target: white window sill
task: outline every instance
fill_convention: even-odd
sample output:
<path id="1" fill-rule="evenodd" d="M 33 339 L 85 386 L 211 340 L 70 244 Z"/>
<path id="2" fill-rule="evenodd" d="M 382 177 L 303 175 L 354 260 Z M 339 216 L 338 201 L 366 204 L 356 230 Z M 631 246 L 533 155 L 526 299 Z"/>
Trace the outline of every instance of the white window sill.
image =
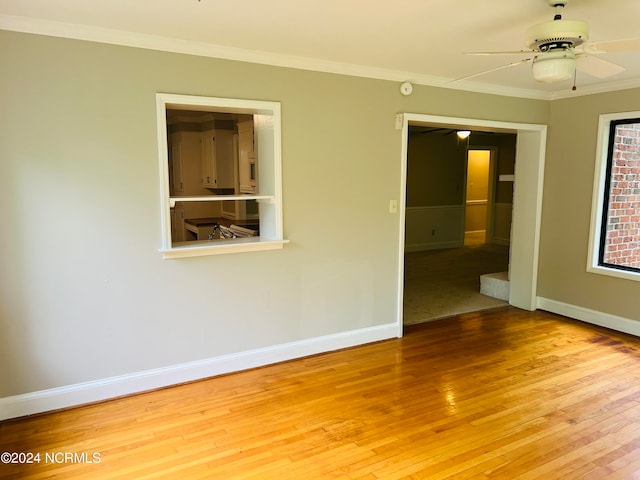
<path id="1" fill-rule="evenodd" d="M 163 249 L 159 250 L 165 259 L 213 255 L 282 249 L 285 243 L 289 243 L 289 240 L 273 240 L 250 238 L 240 238 L 229 240 L 217 240 L 197 242 L 187 242 L 179 243 L 171 248 Z"/>
<path id="2" fill-rule="evenodd" d="M 599 265 L 597 266 L 589 266 L 587 269 L 588 272 L 598 274 L 604 275 L 636 281 L 640 281 L 640 273 L 624 270 L 617 269 Z"/>

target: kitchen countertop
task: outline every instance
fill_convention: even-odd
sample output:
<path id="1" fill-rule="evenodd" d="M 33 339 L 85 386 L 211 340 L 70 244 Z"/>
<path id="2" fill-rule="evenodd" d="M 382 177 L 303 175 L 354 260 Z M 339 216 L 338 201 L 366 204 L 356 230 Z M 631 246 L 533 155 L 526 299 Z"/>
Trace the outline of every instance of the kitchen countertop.
<path id="1" fill-rule="evenodd" d="M 206 217 L 204 218 L 189 218 L 185 219 L 185 223 L 192 225 L 196 227 L 201 227 L 212 226 L 217 223 L 223 226 L 229 226 L 233 224 L 238 225 L 259 225 L 259 219 L 250 219 L 234 220 L 226 218 L 218 217 Z"/>

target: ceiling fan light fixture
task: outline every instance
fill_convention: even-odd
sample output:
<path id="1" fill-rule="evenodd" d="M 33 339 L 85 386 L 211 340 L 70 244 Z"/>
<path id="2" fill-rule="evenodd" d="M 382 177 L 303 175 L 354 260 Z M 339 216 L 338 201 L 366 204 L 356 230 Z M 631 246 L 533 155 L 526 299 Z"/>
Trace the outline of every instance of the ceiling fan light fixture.
<path id="1" fill-rule="evenodd" d="M 465 130 L 460 130 L 456 132 L 458 138 L 462 139 L 466 139 L 470 135 L 471 131 Z"/>
<path id="2" fill-rule="evenodd" d="M 575 54 L 569 50 L 562 50 L 560 51 L 553 51 L 544 53 L 538 56 L 534 59 L 532 67 L 535 80 L 539 82 L 550 83 L 567 80 L 573 78 L 576 67 L 576 61 Z"/>

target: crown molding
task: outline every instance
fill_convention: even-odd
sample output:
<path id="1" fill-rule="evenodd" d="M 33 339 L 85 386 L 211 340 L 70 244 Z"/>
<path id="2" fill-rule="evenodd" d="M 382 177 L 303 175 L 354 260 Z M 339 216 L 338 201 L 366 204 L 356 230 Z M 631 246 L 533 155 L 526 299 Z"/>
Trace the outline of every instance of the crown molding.
<path id="1" fill-rule="evenodd" d="M 640 79 L 605 84 L 581 88 L 576 91 L 565 91 L 549 92 L 530 89 L 515 88 L 468 81 L 453 82 L 451 79 L 412 72 L 335 62 L 318 59 L 224 46 L 140 33 L 26 17 L 5 15 L 0 15 L 0 29 L 11 31 L 102 43 L 167 52 L 200 56 L 296 69 L 399 82 L 409 81 L 414 84 L 495 95 L 542 100 L 553 100 L 637 87 L 640 86 Z"/>
<path id="2" fill-rule="evenodd" d="M 541 91 L 532 89 L 526 89 L 496 85 L 467 81 L 456 81 L 455 83 L 448 79 L 444 84 L 437 84 L 432 83 L 427 85 L 472 92 L 489 94 L 522 98 L 542 100 L 551 100 L 552 92 Z"/>
<path id="3" fill-rule="evenodd" d="M 575 91 L 569 90 L 565 90 L 554 92 L 552 94 L 550 100 L 556 100 L 589 95 L 616 91 L 635 88 L 640 88 L 640 78 L 636 78 L 632 79 L 624 80 L 613 82 L 609 82 L 602 84 L 594 85 L 583 87 L 578 86 Z"/>

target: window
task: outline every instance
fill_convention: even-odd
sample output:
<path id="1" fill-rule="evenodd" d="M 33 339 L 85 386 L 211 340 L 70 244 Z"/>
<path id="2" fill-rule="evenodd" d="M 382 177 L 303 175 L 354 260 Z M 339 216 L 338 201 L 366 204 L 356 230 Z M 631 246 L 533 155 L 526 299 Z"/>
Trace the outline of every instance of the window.
<path id="1" fill-rule="evenodd" d="M 591 238 L 588 271 L 632 279 L 640 281 L 640 111 L 631 113 L 602 115 L 600 119 L 598 143 L 598 153 L 594 189 L 594 203 L 592 212 Z"/>
<path id="2" fill-rule="evenodd" d="M 281 185 L 280 103 L 272 102 L 164 94 L 157 94 L 157 117 L 161 204 L 162 246 L 160 250 L 165 258 L 184 257 L 283 248 Z"/>

